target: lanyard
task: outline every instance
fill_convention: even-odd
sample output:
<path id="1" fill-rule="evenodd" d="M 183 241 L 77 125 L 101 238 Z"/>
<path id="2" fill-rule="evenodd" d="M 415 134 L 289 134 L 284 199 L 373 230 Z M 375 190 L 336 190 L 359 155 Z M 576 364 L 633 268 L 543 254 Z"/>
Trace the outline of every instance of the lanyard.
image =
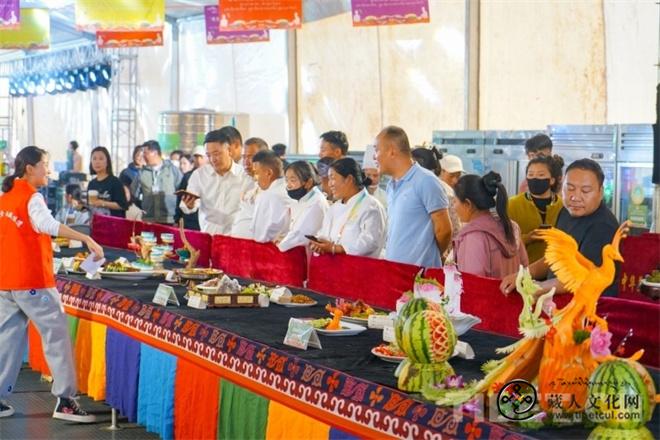
<path id="1" fill-rule="evenodd" d="M 366 197 L 367 194 L 365 190 L 358 199 L 355 204 L 351 209 L 346 220 L 339 230 L 338 237 L 335 243 L 340 243 L 343 235 L 344 230 L 348 223 L 352 221 L 357 215 L 358 209 Z"/>

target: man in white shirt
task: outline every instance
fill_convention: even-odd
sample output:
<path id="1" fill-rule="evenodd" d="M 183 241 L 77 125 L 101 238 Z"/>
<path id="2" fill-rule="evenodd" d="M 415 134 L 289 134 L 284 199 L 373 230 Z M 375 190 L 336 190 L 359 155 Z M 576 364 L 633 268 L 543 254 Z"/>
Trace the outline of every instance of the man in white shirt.
<path id="1" fill-rule="evenodd" d="M 271 151 L 260 151 L 253 158 L 253 164 L 255 172 L 255 178 L 260 189 L 255 201 L 255 209 L 251 225 L 252 239 L 258 242 L 271 242 L 284 236 L 289 230 L 293 200 L 288 195 L 283 175 L 282 163 L 277 154 Z"/>
<path id="2" fill-rule="evenodd" d="M 243 145 L 242 136 L 238 129 L 232 126 L 223 126 L 220 130 L 224 135 L 228 137 L 229 141 L 229 153 L 231 157 L 235 163 L 241 163 L 241 156 Z"/>
<path id="3" fill-rule="evenodd" d="M 261 188 L 255 185 L 240 196 L 241 198 L 238 212 L 235 217 L 231 229 L 231 236 L 239 238 L 243 238 L 252 239 L 251 223 L 254 216 L 255 202 L 256 197 Z M 268 144 L 263 140 L 259 138 L 249 138 L 245 143 L 243 150 L 242 160 L 245 173 L 254 179 L 254 169 L 252 159 L 259 151 L 268 150 Z"/>
<path id="4" fill-rule="evenodd" d="M 180 206 L 183 212 L 187 214 L 198 211 L 200 227 L 203 232 L 214 234 L 229 235 L 236 214 L 239 208 L 241 195 L 250 189 L 254 185 L 254 181 L 245 173 L 242 167 L 235 162 L 230 154 L 230 138 L 220 130 L 215 130 L 206 134 L 204 142 L 209 162 L 193 172 L 187 187 L 187 192 L 193 195 L 183 195 Z"/>

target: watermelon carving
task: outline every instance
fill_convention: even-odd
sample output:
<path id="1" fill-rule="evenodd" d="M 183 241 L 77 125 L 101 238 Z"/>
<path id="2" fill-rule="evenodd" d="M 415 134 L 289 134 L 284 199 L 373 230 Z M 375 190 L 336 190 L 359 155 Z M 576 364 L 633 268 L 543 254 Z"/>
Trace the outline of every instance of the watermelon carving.
<path id="1" fill-rule="evenodd" d="M 621 430 L 633 430 L 646 424 L 651 418 L 654 407 L 655 386 L 649 374 L 641 365 L 630 361 L 618 360 L 603 363 L 594 371 L 589 380 L 589 394 L 586 412 L 589 419 L 607 428 L 613 428 Z"/>
<path id="2" fill-rule="evenodd" d="M 633 429 L 623 429 L 609 428 L 605 426 L 599 425 L 591 432 L 587 440 L 654 440 L 654 435 L 648 428 L 644 427 Z"/>
<path id="3" fill-rule="evenodd" d="M 442 307 L 438 304 L 422 298 L 413 298 L 406 303 L 401 309 L 395 323 L 395 336 L 397 344 L 401 349 L 401 338 L 405 322 L 409 317 L 418 312 L 425 310 L 433 310 L 437 311 L 442 310 Z"/>
<path id="4" fill-rule="evenodd" d="M 442 382 L 446 376 L 453 375 L 454 371 L 447 361 L 452 355 L 457 339 L 452 323 L 441 308 L 440 310 L 424 310 L 416 312 L 407 318 L 400 329 L 400 348 L 406 353 L 407 357 L 399 366 L 395 374 L 398 378 L 398 388 L 410 392 L 419 392 L 427 385 L 431 385 Z M 398 321 L 397 326 L 402 325 Z"/>

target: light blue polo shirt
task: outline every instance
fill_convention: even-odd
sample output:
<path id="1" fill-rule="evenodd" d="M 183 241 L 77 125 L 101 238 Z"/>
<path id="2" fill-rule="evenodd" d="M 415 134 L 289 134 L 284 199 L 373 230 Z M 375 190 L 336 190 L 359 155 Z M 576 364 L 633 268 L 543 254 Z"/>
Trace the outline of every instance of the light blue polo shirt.
<path id="1" fill-rule="evenodd" d="M 387 187 L 388 213 L 388 235 L 386 249 L 386 260 L 428 267 L 442 267 L 440 251 L 436 242 L 433 225 L 430 214 L 438 210 L 448 208 L 448 199 L 437 176 L 415 163 L 405 175 L 397 181 L 391 180 Z"/>

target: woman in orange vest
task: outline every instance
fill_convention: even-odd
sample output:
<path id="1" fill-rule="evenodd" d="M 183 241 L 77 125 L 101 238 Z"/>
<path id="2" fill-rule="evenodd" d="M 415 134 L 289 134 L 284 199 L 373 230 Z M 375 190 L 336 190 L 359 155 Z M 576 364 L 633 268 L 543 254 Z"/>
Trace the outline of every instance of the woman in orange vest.
<path id="1" fill-rule="evenodd" d="M 90 237 L 75 231 L 55 220 L 48 209 L 42 195 L 37 192 L 37 187 L 46 186 L 49 172 L 47 151 L 30 145 L 20 151 L 15 160 L 15 173 L 2 181 L 2 193 L 0 197 L 0 399 L 9 395 L 13 390 L 22 362 L 24 350 L 27 343 L 27 324 L 30 319 L 37 328 L 42 338 L 45 356 L 54 379 L 52 393 L 58 398 L 53 417 L 60 419 L 82 423 L 95 422 L 95 417 L 82 410 L 74 398 L 77 392 L 76 377 L 67 322 L 56 286 L 53 268 L 51 236 L 58 236 L 85 242 L 90 251 L 99 259 L 103 257 L 103 249 Z M 15 412 L 4 400 L 0 400 L 0 418 L 10 416 Z"/>

